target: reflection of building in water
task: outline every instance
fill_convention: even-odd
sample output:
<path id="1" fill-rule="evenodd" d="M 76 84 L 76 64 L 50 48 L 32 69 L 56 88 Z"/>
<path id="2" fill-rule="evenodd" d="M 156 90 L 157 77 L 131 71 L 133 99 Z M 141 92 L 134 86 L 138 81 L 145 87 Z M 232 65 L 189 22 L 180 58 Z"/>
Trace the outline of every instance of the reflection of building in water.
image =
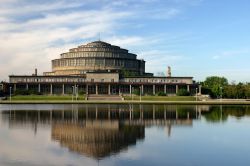
<path id="1" fill-rule="evenodd" d="M 145 131 L 144 127 L 155 126 L 159 126 L 167 129 L 168 136 L 171 135 L 172 126 L 188 127 L 192 127 L 194 119 L 199 119 L 203 110 L 208 110 L 203 106 L 193 106 L 159 105 L 153 105 L 125 104 L 119 105 L 103 104 L 101 105 L 66 105 L 64 110 L 45 110 L 41 111 L 37 110 L 22 111 L 22 110 L 3 111 L 2 114 L 3 121 L 8 121 L 10 128 L 32 128 L 35 134 L 40 131 L 38 130 L 43 127 L 50 128 L 52 125 L 52 139 L 59 141 L 61 145 L 68 148 L 73 151 L 96 158 L 104 157 L 120 151 L 136 143 L 137 139 L 144 139 Z"/>
<path id="2" fill-rule="evenodd" d="M 138 125 L 124 125 L 116 121 L 99 121 L 94 120 L 94 121 L 87 120 L 85 124 L 73 123 L 56 123 L 52 124 L 52 139 L 59 141 L 62 146 L 68 148 L 73 151 L 92 157 L 96 158 L 100 158 L 108 156 L 114 153 L 117 153 L 123 149 L 128 147 L 130 145 L 136 144 L 137 139 L 144 139 L 145 133 L 144 126 Z"/>

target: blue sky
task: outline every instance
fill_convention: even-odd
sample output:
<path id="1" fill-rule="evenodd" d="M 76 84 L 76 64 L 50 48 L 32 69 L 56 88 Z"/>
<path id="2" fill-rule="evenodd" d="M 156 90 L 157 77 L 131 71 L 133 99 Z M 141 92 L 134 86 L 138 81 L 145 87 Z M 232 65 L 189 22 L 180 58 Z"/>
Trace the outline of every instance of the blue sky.
<path id="1" fill-rule="evenodd" d="M 41 75 L 44 71 L 51 71 L 51 60 L 59 57 L 60 53 L 64 52 L 73 47 L 98 39 L 98 34 L 101 33 L 101 40 L 129 49 L 131 53 L 136 53 L 138 57 L 146 60 L 146 71 L 157 74 L 161 72 L 166 72 L 167 66 L 171 66 L 173 75 L 176 76 L 194 76 L 195 80 L 202 81 L 208 76 L 216 75 L 228 78 L 229 82 L 233 81 L 250 82 L 250 49 L 249 45 L 250 41 L 249 33 L 250 25 L 250 9 L 249 11 L 250 1 L 246 0 L 142 0 L 70 0 L 1 0 L 0 11 L 0 80 L 8 80 L 8 74 L 31 74 L 36 67 Z"/>

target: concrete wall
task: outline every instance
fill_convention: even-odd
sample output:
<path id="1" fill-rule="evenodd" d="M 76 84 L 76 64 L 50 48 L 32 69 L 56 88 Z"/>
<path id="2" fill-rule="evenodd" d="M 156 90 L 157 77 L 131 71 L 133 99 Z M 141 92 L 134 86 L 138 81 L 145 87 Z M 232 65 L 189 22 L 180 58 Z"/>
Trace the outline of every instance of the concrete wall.
<path id="1" fill-rule="evenodd" d="M 117 73 L 87 73 L 86 76 L 86 81 L 89 82 L 119 82 L 119 74 Z"/>
<path id="2" fill-rule="evenodd" d="M 140 77 L 136 78 L 125 78 L 121 81 L 123 82 L 140 83 L 140 82 L 147 83 L 164 83 L 181 84 L 193 84 L 193 80 L 192 77 L 145 77 L 141 78 Z"/>

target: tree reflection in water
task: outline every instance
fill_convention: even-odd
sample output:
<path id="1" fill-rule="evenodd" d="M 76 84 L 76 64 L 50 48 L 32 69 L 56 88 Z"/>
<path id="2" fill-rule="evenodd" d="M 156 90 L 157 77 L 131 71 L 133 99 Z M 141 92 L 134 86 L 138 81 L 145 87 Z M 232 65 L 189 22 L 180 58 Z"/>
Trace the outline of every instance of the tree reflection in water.
<path id="1" fill-rule="evenodd" d="M 246 116 L 250 116 L 250 110 L 248 106 L 246 105 L 241 105 L 233 106 L 227 105 L 223 106 L 221 105 L 219 106 L 210 106 L 209 108 L 209 112 L 204 112 L 203 115 L 205 117 L 206 121 L 215 123 L 216 122 L 226 122 L 229 116 L 231 116 L 239 118 Z"/>

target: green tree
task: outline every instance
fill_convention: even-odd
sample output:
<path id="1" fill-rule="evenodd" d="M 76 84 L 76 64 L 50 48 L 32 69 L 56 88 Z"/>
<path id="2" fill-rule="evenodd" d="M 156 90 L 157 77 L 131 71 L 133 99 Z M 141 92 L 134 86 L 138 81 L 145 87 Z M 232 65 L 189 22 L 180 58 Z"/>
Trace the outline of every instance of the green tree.
<path id="1" fill-rule="evenodd" d="M 245 92 L 246 98 L 250 98 L 250 84 L 247 84 L 245 88 L 247 90 Z"/>
<path id="2" fill-rule="evenodd" d="M 206 89 L 207 88 L 211 90 L 210 95 L 212 97 L 219 97 L 221 94 L 221 89 L 223 94 L 224 87 L 228 85 L 228 81 L 225 77 L 211 76 L 212 77 L 207 77 L 205 81 L 204 80 L 203 85 Z"/>
<path id="3" fill-rule="evenodd" d="M 234 84 L 225 86 L 224 91 L 224 97 L 229 98 L 235 98 L 239 99 L 248 98 L 250 97 L 250 88 L 249 84 L 246 84 L 240 83 L 236 85 Z"/>
<path id="4" fill-rule="evenodd" d="M 227 98 L 236 98 L 237 94 L 237 90 L 236 85 L 227 85 L 229 86 L 225 86 L 224 89 L 224 97 Z"/>
<path id="5" fill-rule="evenodd" d="M 243 83 L 240 83 L 236 86 L 237 92 L 236 98 L 245 98 L 245 85 L 244 87 Z"/>

